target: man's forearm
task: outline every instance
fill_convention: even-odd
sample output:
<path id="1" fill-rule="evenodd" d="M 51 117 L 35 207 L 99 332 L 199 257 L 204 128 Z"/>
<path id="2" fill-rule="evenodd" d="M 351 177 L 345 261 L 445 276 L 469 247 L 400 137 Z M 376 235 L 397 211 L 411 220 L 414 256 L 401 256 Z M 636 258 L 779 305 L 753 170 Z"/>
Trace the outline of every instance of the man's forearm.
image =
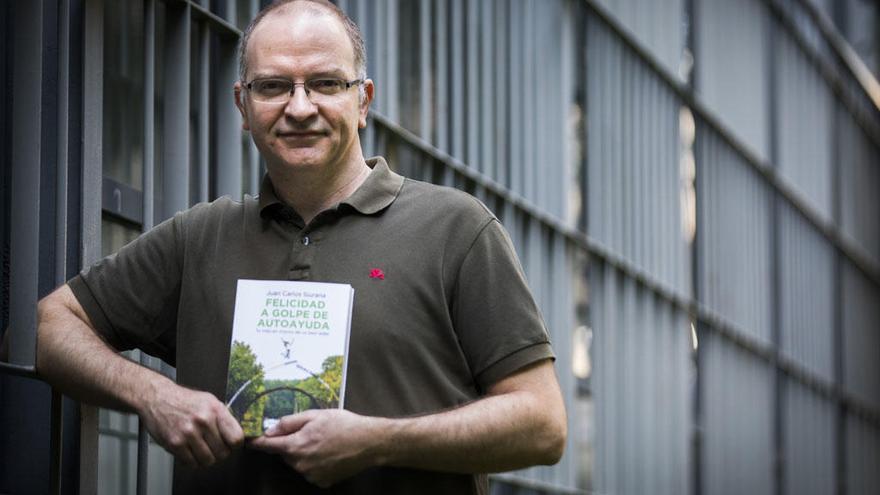
<path id="1" fill-rule="evenodd" d="M 240 427 L 223 403 L 211 394 L 182 387 L 160 374 L 125 358 L 109 347 L 94 331 L 87 316 L 67 286 L 62 287 L 39 303 L 38 311 L 37 371 L 52 384 L 76 399 L 93 404 L 137 413 L 157 442 L 182 461 L 189 464 L 210 465 L 229 455 L 230 450 L 241 446 L 244 438 Z"/>
<path id="2" fill-rule="evenodd" d="M 455 472 L 496 472 L 512 470 L 538 464 L 554 464 L 561 457 L 565 441 L 565 425 L 547 414 L 544 405 L 528 392 L 514 392 L 485 398 L 457 409 L 422 417 L 382 420 L 380 427 L 386 431 L 379 437 L 384 440 L 377 448 L 377 459 L 381 464 Z"/>
<path id="3" fill-rule="evenodd" d="M 566 437 L 566 417 L 562 398 L 551 362 L 544 361 L 507 377 L 490 387 L 488 396 L 455 409 L 419 417 L 393 419 L 363 416 L 342 410 L 313 410 L 284 417 L 262 437 L 248 443 L 253 448 L 281 455 L 283 460 L 313 483 L 325 487 L 369 467 L 379 465 L 465 473 L 499 472 L 539 464 L 554 464 L 561 457 Z"/>
<path id="4" fill-rule="evenodd" d="M 77 399 L 95 405 L 136 413 L 149 388 L 154 388 L 163 382 L 172 383 L 169 379 L 122 356 L 101 340 L 87 322 L 87 315 L 81 314 L 77 304 L 71 304 L 75 299 L 68 287 L 64 286 L 40 302 L 38 309 L 38 328 L 37 369 L 38 373 L 63 392 Z"/>
<path id="5" fill-rule="evenodd" d="M 378 445 L 378 460 L 389 465 L 458 472 L 492 472 L 507 471 L 537 464 L 552 464 L 558 461 L 563 452 L 566 435 L 566 422 L 562 397 L 557 384 L 552 364 L 546 360 L 505 379 L 490 388 L 488 396 L 456 409 L 420 417 L 384 420 L 385 433 L 378 437 L 384 440 Z"/>

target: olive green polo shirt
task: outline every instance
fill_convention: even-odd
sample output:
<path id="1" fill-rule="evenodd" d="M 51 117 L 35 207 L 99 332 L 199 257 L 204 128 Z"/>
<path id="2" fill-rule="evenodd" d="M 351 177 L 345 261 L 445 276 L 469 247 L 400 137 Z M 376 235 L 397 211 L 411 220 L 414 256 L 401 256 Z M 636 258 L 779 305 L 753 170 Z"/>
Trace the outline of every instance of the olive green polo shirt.
<path id="1" fill-rule="evenodd" d="M 528 364 L 553 357 L 545 328 L 507 233 L 482 203 L 458 190 L 406 179 L 390 170 L 382 157 L 368 160 L 372 170 L 363 184 L 346 200 L 316 216 L 308 225 L 276 196 L 267 175 L 258 197 L 237 202 L 224 198 L 183 211 L 73 278 L 68 284 L 102 336 L 118 350 L 140 348 L 177 366 L 178 383 L 224 397 L 236 286 L 238 279 L 303 280 L 352 284 L 354 296 L 345 408 L 359 414 L 396 417 L 436 412 L 476 400 L 491 384 Z M 175 491 L 200 490 L 206 493 L 291 493 L 291 487 L 299 487 L 297 493 L 318 493 L 276 457 L 244 449 L 212 469 L 175 468 Z M 386 468 L 370 470 L 330 489 L 334 493 L 485 493 L 486 477 Z"/>

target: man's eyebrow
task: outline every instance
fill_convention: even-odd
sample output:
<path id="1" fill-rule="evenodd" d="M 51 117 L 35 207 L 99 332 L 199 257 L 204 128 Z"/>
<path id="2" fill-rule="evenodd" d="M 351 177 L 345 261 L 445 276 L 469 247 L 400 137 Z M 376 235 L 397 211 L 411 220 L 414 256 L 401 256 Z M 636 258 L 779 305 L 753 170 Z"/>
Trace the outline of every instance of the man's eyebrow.
<path id="1" fill-rule="evenodd" d="M 347 79 L 346 71 L 338 67 L 331 67 L 329 68 L 325 68 L 308 75 L 307 79 L 328 78 L 332 78 Z M 264 72 L 255 72 L 252 76 L 251 80 L 258 79 L 283 79 L 292 80 L 290 77 L 276 73 Z"/>

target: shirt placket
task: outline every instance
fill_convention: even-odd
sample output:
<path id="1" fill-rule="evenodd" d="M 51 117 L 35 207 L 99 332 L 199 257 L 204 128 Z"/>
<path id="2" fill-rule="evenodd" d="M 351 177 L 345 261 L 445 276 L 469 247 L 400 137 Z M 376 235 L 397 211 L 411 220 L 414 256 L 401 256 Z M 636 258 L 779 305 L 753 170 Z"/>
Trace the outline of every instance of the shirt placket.
<path id="1" fill-rule="evenodd" d="M 311 275 L 311 270 L 314 259 L 314 254 L 320 237 L 319 233 L 313 229 L 306 227 L 299 232 L 292 242 L 290 259 L 291 263 L 289 274 L 289 280 L 309 280 Z"/>

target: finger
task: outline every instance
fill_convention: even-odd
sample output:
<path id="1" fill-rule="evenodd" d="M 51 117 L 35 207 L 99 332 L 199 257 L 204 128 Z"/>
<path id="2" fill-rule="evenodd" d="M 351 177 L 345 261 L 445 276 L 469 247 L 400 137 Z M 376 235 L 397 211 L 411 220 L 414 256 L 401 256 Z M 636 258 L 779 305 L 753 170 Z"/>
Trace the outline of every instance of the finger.
<path id="1" fill-rule="evenodd" d="M 184 445 L 179 447 L 172 450 L 167 449 L 174 457 L 185 465 L 190 467 L 194 467 L 199 466 L 191 450 L 188 446 Z"/>
<path id="2" fill-rule="evenodd" d="M 191 437 L 189 441 L 189 447 L 198 465 L 205 466 L 210 466 L 216 462 L 216 458 L 205 440 L 202 436 Z"/>
<path id="3" fill-rule="evenodd" d="M 313 411 L 306 411 L 301 413 L 285 416 L 281 418 L 277 424 L 267 430 L 264 434 L 266 436 L 275 436 L 293 433 L 299 430 L 309 422 L 313 416 Z"/>
<path id="4" fill-rule="evenodd" d="M 263 436 L 253 439 L 248 442 L 248 447 L 258 450 L 270 453 L 285 454 L 289 454 L 287 446 L 290 440 L 285 437 L 272 437 Z"/>
<path id="5" fill-rule="evenodd" d="M 216 422 L 210 422 L 206 427 L 202 437 L 216 460 L 221 460 L 227 457 L 230 451 L 221 435 Z"/>
<path id="6" fill-rule="evenodd" d="M 232 415 L 229 410 L 224 407 L 217 419 L 217 424 L 220 435 L 226 446 L 232 449 L 239 448 L 243 445 L 244 439 L 244 433 L 239 423 Z"/>

